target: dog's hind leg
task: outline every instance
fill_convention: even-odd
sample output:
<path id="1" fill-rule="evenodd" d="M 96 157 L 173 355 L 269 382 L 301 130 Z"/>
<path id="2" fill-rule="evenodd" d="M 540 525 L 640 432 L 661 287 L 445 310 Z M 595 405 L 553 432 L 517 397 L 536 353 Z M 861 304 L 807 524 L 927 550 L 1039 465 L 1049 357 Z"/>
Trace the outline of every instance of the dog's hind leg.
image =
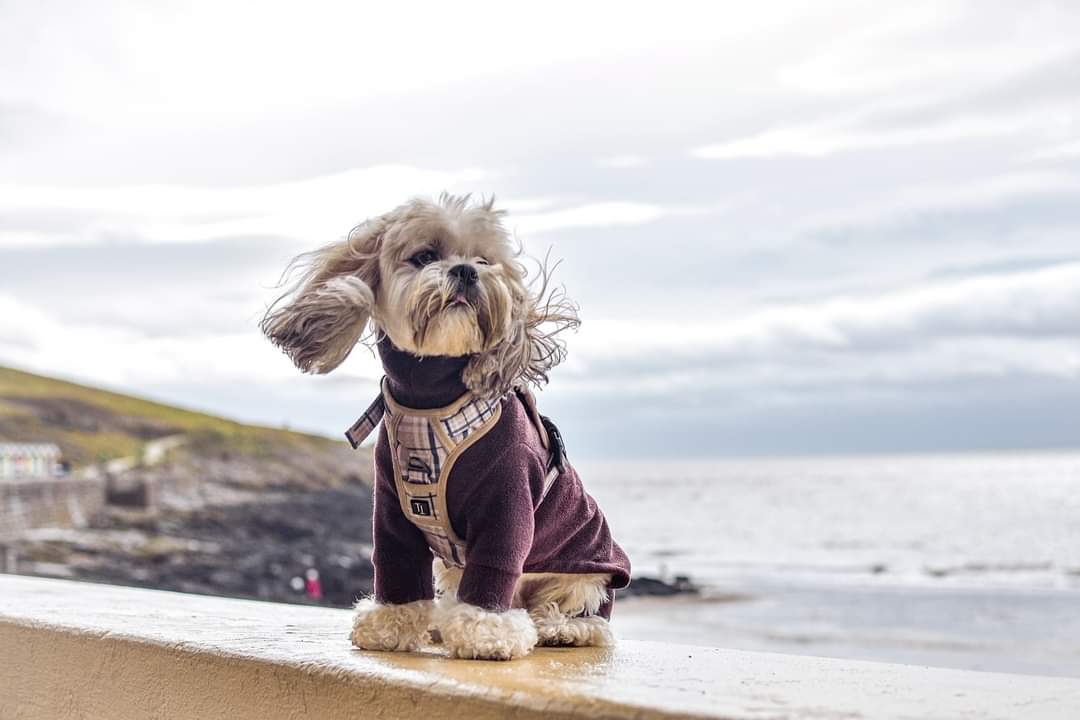
<path id="1" fill-rule="evenodd" d="M 615 644 L 609 621 L 600 615 L 590 615 L 571 617 L 561 612 L 554 603 L 544 607 L 530 609 L 529 613 L 536 627 L 539 645 L 548 646 L 588 646 L 607 647 Z"/>
<path id="2" fill-rule="evenodd" d="M 538 644 L 548 646 L 610 646 L 616 643 L 606 616 L 610 610 L 611 597 L 608 587 L 610 576 L 602 574 L 579 574 L 545 573 L 525 575 L 519 583 L 515 597 L 515 605 L 527 609 L 537 629 Z"/>

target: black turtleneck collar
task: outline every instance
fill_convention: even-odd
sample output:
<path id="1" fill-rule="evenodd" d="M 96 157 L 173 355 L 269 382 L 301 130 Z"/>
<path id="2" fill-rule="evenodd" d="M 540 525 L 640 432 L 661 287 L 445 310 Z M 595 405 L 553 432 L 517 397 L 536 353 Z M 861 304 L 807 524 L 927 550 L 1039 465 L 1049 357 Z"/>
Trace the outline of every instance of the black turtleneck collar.
<path id="1" fill-rule="evenodd" d="M 394 400 L 402 405 L 415 409 L 430 409 L 442 407 L 452 403 L 467 391 L 461 375 L 471 357 L 467 356 L 454 357 L 440 356 L 419 357 L 398 348 L 385 336 L 378 342 L 378 350 L 387 379 L 388 388 Z"/>

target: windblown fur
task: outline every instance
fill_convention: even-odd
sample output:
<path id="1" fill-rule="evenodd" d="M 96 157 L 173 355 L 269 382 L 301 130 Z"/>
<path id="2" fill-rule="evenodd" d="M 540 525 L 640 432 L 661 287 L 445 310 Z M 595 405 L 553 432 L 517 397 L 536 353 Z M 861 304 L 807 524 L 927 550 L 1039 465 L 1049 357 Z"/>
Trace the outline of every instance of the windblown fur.
<path id="1" fill-rule="evenodd" d="M 546 262 L 539 266 L 538 280 L 529 285 L 520 247 L 515 248 L 502 222 L 505 213 L 494 208 L 493 200 L 472 202 L 469 196 L 442 195 L 437 202 L 416 199 L 354 228 L 345 239 L 294 259 L 286 276 L 296 278 L 267 310 L 259 327 L 303 372 L 326 373 L 338 367 L 369 330 L 388 335 L 397 347 L 418 355 L 472 356 L 463 377 L 467 387 L 482 397 L 499 397 L 518 385 L 546 383 L 549 371 L 566 357 L 561 332 L 578 327 L 577 307 L 561 291 L 550 288 L 550 269 Z M 466 264 L 477 273 L 477 281 L 464 299 L 451 269 Z M 425 251 L 433 253 L 432 261 L 418 264 Z"/>

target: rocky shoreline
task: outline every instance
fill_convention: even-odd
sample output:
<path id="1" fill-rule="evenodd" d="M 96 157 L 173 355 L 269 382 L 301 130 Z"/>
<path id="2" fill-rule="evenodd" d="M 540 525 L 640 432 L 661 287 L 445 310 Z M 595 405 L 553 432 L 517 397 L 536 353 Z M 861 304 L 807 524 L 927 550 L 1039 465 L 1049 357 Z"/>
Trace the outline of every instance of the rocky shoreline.
<path id="1" fill-rule="evenodd" d="M 43 529 L 29 532 L 18 545 L 20 572 L 175 591 L 283 602 L 345 607 L 372 591 L 373 571 L 371 564 L 371 492 L 366 483 L 304 491 L 274 492 L 248 502 L 189 508 L 164 508 L 153 515 L 112 507 L 94 519 L 89 527 L 77 530 Z M 641 576 L 618 595 L 663 596 L 698 592 L 686 577 L 669 582 Z M 318 571 L 321 598 L 310 597 L 304 582 L 305 574 L 312 569 Z"/>

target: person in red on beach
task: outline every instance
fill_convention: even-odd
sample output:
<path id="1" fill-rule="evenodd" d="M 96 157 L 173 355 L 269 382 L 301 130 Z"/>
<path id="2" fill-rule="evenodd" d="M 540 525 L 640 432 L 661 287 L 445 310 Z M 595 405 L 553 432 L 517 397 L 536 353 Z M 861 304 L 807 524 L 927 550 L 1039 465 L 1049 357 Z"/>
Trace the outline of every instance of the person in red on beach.
<path id="1" fill-rule="evenodd" d="M 309 568 L 305 574 L 305 591 L 308 597 L 313 600 L 321 600 L 323 596 L 320 578 L 318 570 L 314 568 Z"/>

